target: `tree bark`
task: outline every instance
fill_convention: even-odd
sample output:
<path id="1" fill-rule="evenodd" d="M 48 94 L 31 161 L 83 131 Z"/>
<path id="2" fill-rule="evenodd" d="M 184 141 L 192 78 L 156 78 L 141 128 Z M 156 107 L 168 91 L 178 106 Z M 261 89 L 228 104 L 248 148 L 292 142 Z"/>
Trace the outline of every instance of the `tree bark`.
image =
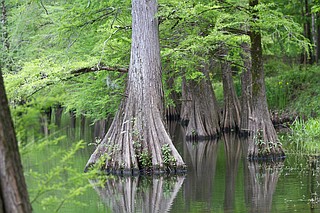
<path id="1" fill-rule="evenodd" d="M 159 42 L 157 12 L 157 0 L 132 0 L 132 37 L 131 54 L 126 91 L 126 96 L 121 103 L 111 126 L 104 138 L 90 158 L 86 166 L 86 170 L 91 165 L 102 159 L 105 163 L 104 168 L 107 172 L 119 174 L 119 173 L 128 174 L 143 172 L 157 173 L 166 172 L 174 172 L 185 170 L 185 165 L 180 155 L 174 146 L 166 130 L 164 123 L 163 91 L 162 86 Z M 168 152 L 162 153 L 165 146 Z"/>
<path id="2" fill-rule="evenodd" d="M 27 188 L 24 177 L 23 172 L 18 146 L 13 124 L 11 117 L 3 81 L 1 67 L 0 70 L 0 201 L 0 212 L 9 213 L 27 213 L 32 211 L 31 204 L 30 204 L 28 195 Z"/>
<path id="3" fill-rule="evenodd" d="M 214 138 L 220 133 L 220 120 L 219 109 L 213 89 L 209 76 L 209 72 L 207 66 L 204 66 L 201 70 L 203 74 L 203 78 L 199 81 L 195 80 L 191 80 L 183 82 L 183 95 L 183 99 L 185 99 L 185 103 L 182 107 L 182 119 L 188 119 L 188 123 L 186 132 L 186 136 L 188 140 L 201 140 L 205 139 Z"/>
<path id="4" fill-rule="evenodd" d="M 229 61 L 225 61 L 221 63 L 222 74 L 223 86 L 224 100 L 223 119 L 222 117 L 221 127 L 223 131 L 230 131 L 239 130 L 240 126 L 240 105 L 239 100 L 236 93 L 232 75 L 231 65 Z M 223 55 L 228 55 L 227 50 L 225 47 L 221 47 L 223 48 Z"/>
<path id="5" fill-rule="evenodd" d="M 2 42 L 3 50 L 6 52 L 8 52 L 10 47 L 10 44 L 8 39 L 7 22 L 7 12 L 5 2 L 5 0 L 2 0 L 1 3 L 2 10 L 1 19 L 1 25 L 2 31 L 1 29 L 2 38 Z"/>
<path id="6" fill-rule="evenodd" d="M 55 125 L 58 127 L 62 126 L 61 125 L 61 120 L 63 109 L 63 108 L 59 103 L 56 107 L 55 105 Z"/>
<path id="7" fill-rule="evenodd" d="M 252 120 L 251 124 L 249 128 L 252 133 L 253 140 L 249 145 L 249 151 L 248 155 L 249 159 L 266 158 L 274 158 L 283 157 L 284 153 L 276 132 L 271 120 L 268 108 L 266 96 L 264 68 L 263 67 L 262 49 L 261 40 L 261 34 L 257 28 L 251 27 L 250 37 L 251 45 L 251 53 L 252 67 L 251 71 L 252 75 Z M 253 8 L 258 5 L 259 1 L 257 0 L 249 0 L 249 4 L 251 8 Z M 252 19 L 253 24 L 259 18 L 255 12 L 253 12 Z"/>
<path id="8" fill-rule="evenodd" d="M 251 65 L 251 61 L 250 48 L 249 44 L 245 43 L 241 44 L 242 52 L 241 56 L 243 60 L 244 67 L 241 76 L 241 115 L 240 134 L 243 135 L 248 135 L 249 131 L 249 128 L 251 120 L 250 120 L 252 109 L 251 111 L 252 103 L 252 84 Z"/>
<path id="9" fill-rule="evenodd" d="M 318 35 L 316 23 L 317 21 L 317 15 L 316 13 L 312 13 L 311 16 L 311 21 L 312 25 L 311 23 L 312 28 L 311 30 L 312 36 L 313 46 L 314 44 L 313 51 L 313 63 L 318 63 Z"/>

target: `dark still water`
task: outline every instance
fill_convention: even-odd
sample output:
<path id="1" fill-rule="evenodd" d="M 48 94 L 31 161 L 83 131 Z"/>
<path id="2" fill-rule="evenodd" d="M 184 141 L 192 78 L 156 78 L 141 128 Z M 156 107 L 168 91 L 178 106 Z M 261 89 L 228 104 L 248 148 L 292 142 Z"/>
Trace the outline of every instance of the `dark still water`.
<path id="1" fill-rule="evenodd" d="M 177 124 L 170 124 L 170 131 L 176 146 L 188 166 L 187 174 L 178 176 L 166 177 L 162 176 L 148 177 L 120 177 L 106 178 L 105 184 L 96 187 L 93 180 L 85 180 L 85 184 L 71 178 L 75 177 L 68 170 L 76 171 L 81 176 L 85 164 L 92 152 L 93 147 L 87 145 L 73 156 L 68 162 L 66 170 L 55 176 L 54 172 L 58 173 L 61 160 L 65 155 L 54 154 L 69 148 L 82 138 L 86 144 L 94 142 L 95 134 L 101 134 L 101 127 L 80 123 L 74 128 L 70 128 L 69 121 L 66 119 L 57 133 L 62 135 L 67 133 L 68 137 L 63 139 L 63 142 L 48 145 L 44 148 L 23 154 L 24 167 L 31 198 L 33 204 L 34 212 L 86 212 L 90 213 L 101 212 L 181 212 L 185 213 L 192 212 L 320 212 L 319 196 L 320 190 L 320 179 L 319 169 L 316 161 L 311 165 L 309 158 L 304 156 L 288 155 L 284 162 L 261 164 L 248 162 L 245 158 L 243 152 L 245 150 L 240 139 L 233 135 L 225 135 L 218 140 L 206 141 L 195 143 L 185 141 L 183 128 Z M 85 190 L 80 189 L 82 186 Z"/>

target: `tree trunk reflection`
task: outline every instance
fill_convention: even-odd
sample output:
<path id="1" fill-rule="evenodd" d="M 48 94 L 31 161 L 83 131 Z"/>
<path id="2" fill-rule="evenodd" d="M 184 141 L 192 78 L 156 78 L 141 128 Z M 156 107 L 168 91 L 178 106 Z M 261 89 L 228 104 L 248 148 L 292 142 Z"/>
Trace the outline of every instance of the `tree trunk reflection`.
<path id="1" fill-rule="evenodd" d="M 184 181 L 184 176 L 171 176 L 167 177 L 161 176 L 151 178 L 144 176 L 136 176 L 134 177 L 110 177 L 105 183 L 104 187 L 95 187 L 95 189 L 103 201 L 111 208 L 113 213 L 124 212 L 130 213 L 137 212 L 145 212 L 164 213 L 169 211 L 174 200 Z"/>
<path id="2" fill-rule="evenodd" d="M 224 206 L 225 210 L 233 210 L 234 208 L 235 192 L 235 182 L 238 171 L 239 164 L 241 156 L 241 143 L 239 138 L 238 135 L 234 134 L 225 134 L 223 135 L 225 147 L 226 161 L 226 167 L 225 188 L 225 193 Z"/>
<path id="3" fill-rule="evenodd" d="M 244 169 L 245 197 L 246 203 L 248 208 L 248 212 L 262 212 L 266 213 L 271 212 L 273 195 L 275 191 L 277 183 L 283 167 L 283 161 L 277 162 L 260 162 L 244 160 Z"/>
<path id="4" fill-rule="evenodd" d="M 190 156 L 186 158 L 186 162 L 188 166 L 188 177 L 185 184 L 185 202 L 187 206 L 186 208 L 190 211 L 190 204 L 194 201 L 202 202 L 206 203 L 208 209 L 212 209 L 213 184 L 215 175 L 217 158 L 218 143 L 217 140 L 208 140 L 195 143 L 190 141 L 186 142 L 186 148 Z"/>

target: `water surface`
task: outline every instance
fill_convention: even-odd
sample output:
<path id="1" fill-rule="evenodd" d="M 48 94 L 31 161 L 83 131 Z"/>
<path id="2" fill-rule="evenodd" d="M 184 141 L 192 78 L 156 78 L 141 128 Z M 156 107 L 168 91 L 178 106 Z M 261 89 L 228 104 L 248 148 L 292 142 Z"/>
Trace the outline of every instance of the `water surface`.
<path id="1" fill-rule="evenodd" d="M 94 142 L 96 136 L 100 136 L 106 127 L 94 126 L 88 121 L 84 123 L 79 121 L 75 128 L 70 127 L 70 122 L 66 116 L 57 132 L 56 135 L 68 135 L 63 141 L 55 145 L 51 144 L 40 151 L 24 154 L 23 161 L 27 177 L 27 182 L 32 199 L 36 196 L 40 197 L 33 202 L 34 212 L 53 212 L 58 209 L 62 212 L 93 212 L 170 212 L 174 213 L 203 212 L 319 212 L 320 208 L 318 203 L 320 190 L 319 169 L 316 163 L 311 166 L 308 157 L 292 155 L 288 154 L 287 159 L 283 162 L 256 163 L 248 162 L 245 158 L 245 149 L 244 142 L 234 135 L 230 134 L 223 136 L 217 140 L 190 142 L 184 140 L 184 129 L 176 123 L 170 124 L 170 132 L 177 148 L 188 166 L 187 174 L 178 176 L 130 177 L 122 177 L 108 178 L 102 186 L 94 186 L 94 180 L 86 181 L 86 184 L 93 184 L 83 192 L 62 204 L 59 209 L 52 200 L 54 196 L 63 197 L 73 188 L 79 187 L 79 185 L 73 186 L 69 183 L 64 186 L 63 183 L 71 179 L 70 174 L 66 172 L 61 178 L 50 182 L 39 182 L 32 172 L 37 172 L 41 175 L 48 176 L 59 164 L 58 157 L 49 157 L 62 150 L 66 150 L 82 138 L 87 144 Z M 81 174 L 86 163 L 94 148 L 93 146 L 88 146 L 77 152 L 69 163 Z M 65 194 L 61 191 L 57 192 L 53 189 L 38 196 L 37 191 L 42 184 L 56 186 L 57 183 L 62 183 L 62 187 L 66 187 Z M 51 203 L 54 205 L 43 205 L 44 202 Z"/>

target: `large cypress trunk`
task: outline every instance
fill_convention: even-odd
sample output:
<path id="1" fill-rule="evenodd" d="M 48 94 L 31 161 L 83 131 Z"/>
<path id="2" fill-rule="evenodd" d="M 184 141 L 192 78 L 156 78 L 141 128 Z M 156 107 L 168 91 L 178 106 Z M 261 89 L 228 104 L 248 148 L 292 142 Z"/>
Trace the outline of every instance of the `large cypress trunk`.
<path id="1" fill-rule="evenodd" d="M 182 119 L 187 119 L 188 123 L 186 131 L 186 135 L 187 139 L 194 140 L 200 140 L 204 139 L 213 138 L 217 136 L 220 132 L 220 122 L 219 109 L 211 83 L 209 76 L 208 70 L 207 66 L 203 66 L 205 67 L 201 70 L 203 74 L 203 78 L 199 81 L 195 80 L 184 81 L 183 84 L 183 95 L 183 100 L 185 100 L 185 104 L 182 105 L 182 114 L 181 112 Z"/>
<path id="2" fill-rule="evenodd" d="M 158 21 L 156 17 L 157 9 L 157 4 L 156 0 L 132 0 L 132 40 L 130 64 L 126 92 L 126 96 L 123 100 L 109 130 L 88 161 L 86 168 L 90 165 L 95 163 L 101 159 L 104 161 L 104 169 L 112 173 L 123 173 L 127 174 L 138 173 L 139 171 L 158 172 L 168 171 L 172 172 L 185 169 L 185 165 L 181 157 L 175 148 L 166 130 L 164 123 L 164 117 L 163 94 L 161 76 L 160 52 L 158 30 Z"/>
<path id="3" fill-rule="evenodd" d="M 265 83 L 265 79 L 262 55 L 261 34 L 258 29 L 252 28 L 250 33 L 251 49 L 251 53 L 252 67 L 251 71 L 252 75 L 252 114 L 251 112 L 252 121 L 250 124 L 249 128 L 252 133 L 253 140 L 249 145 L 249 150 L 248 154 L 250 159 L 263 158 L 276 158 L 284 156 L 283 150 L 278 138 L 274 127 L 272 123 L 268 109 L 266 96 Z M 258 0 L 250 0 L 250 7 L 254 7 L 258 4 Z M 253 17 L 253 21 L 257 19 L 258 17 L 254 12 Z"/>
<path id="4" fill-rule="evenodd" d="M 6 97 L 2 75 L 1 68 L 0 69 L 0 212 L 9 213 L 18 212 L 24 213 L 31 212 L 32 210 L 29 200 L 26 183 L 25 182 L 17 141 L 8 105 L 7 97 Z"/>

